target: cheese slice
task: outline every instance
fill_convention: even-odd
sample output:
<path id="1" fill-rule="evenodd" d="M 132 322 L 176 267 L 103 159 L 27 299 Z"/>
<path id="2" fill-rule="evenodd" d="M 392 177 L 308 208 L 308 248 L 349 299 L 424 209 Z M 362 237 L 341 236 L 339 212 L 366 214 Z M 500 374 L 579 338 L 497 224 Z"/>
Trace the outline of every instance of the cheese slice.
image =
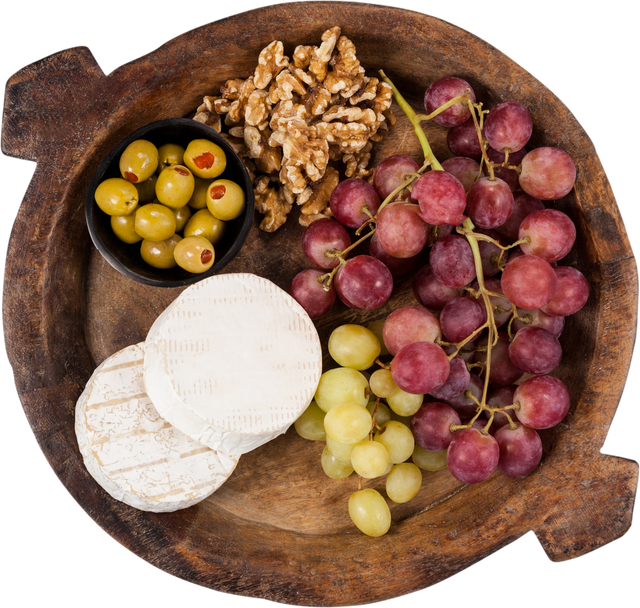
<path id="1" fill-rule="evenodd" d="M 187 288 L 159 317 L 149 331 L 145 344 L 145 386 L 160 415 L 195 440 L 226 453 L 241 454 L 254 449 L 286 431 L 303 412 L 312 400 L 322 372 L 322 349 L 315 326 L 303 308 L 290 296 L 272 282 L 251 274 L 224 274 L 207 278 Z"/>
<path id="2" fill-rule="evenodd" d="M 193 440 L 161 418 L 146 392 L 143 377 L 144 342 L 121 350 L 104 361 L 93 373 L 76 405 L 75 429 L 85 466 L 97 482 L 113 497 L 131 506 L 145 511 L 168 512 L 194 505 L 214 492 L 232 473 L 238 461 L 238 457 L 215 451 Z"/>

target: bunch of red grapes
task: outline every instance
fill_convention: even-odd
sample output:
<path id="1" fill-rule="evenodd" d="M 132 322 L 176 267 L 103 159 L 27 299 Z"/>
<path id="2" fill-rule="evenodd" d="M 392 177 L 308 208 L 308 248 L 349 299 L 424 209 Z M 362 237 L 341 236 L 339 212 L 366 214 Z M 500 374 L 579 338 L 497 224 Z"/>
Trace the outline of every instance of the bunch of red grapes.
<path id="1" fill-rule="evenodd" d="M 353 309 L 373 309 L 385 304 L 393 290 L 393 277 L 414 271 L 428 250 L 428 263 L 415 272 L 412 290 L 419 305 L 396 309 L 385 321 L 382 339 L 393 357 L 389 368 L 396 386 L 409 393 L 425 395 L 425 402 L 410 422 L 417 446 L 430 451 L 447 450 L 447 466 L 454 477 L 468 484 L 486 480 L 496 468 L 508 476 L 521 477 L 530 473 L 541 461 L 542 445 L 538 431 L 558 424 L 570 409 L 569 393 L 562 381 L 550 375 L 560 362 L 562 350 L 559 340 L 565 317 L 582 309 L 589 296 L 589 283 L 582 273 L 573 267 L 557 265 L 571 250 L 576 238 L 576 226 L 566 214 L 543 204 L 566 196 L 574 186 L 577 170 L 569 154 L 553 146 L 526 150 L 534 127 L 528 108 L 516 101 L 501 102 L 487 113 L 477 101 L 470 84 L 460 78 L 448 77 L 435 81 L 425 92 L 426 115 L 407 114 L 414 125 L 428 118 L 448 129 L 447 142 L 453 156 L 441 164 L 426 151 L 424 165 L 403 154 L 388 157 L 377 166 L 372 183 L 359 179 L 345 179 L 334 189 L 330 204 L 333 218 L 316 221 L 305 230 L 302 241 L 304 253 L 315 268 L 304 270 L 293 279 L 290 292 L 314 320 L 327 313 L 337 298 Z M 346 257 L 353 247 L 348 229 L 369 230 L 369 254 Z"/>

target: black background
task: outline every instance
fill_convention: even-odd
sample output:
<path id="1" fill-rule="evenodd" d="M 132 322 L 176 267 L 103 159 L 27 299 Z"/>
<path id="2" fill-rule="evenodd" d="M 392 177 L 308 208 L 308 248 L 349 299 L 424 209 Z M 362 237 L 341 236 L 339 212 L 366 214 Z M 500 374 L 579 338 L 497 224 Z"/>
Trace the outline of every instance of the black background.
<path id="1" fill-rule="evenodd" d="M 4 576 L 7 584 L 20 588 L 33 600 L 76 597 L 83 602 L 94 596 L 127 604 L 174 599 L 199 605 L 223 599 L 173 580 L 138 561 L 96 530 L 72 504 L 47 469 L 32 440 L 9 385 L 9 370 L 3 363 L 0 372 L 7 385 L 2 409 L 4 426 L 2 507 L 5 530 L 3 551 L 10 557 Z M 558 7 L 529 14 L 530 6 L 513 4 L 461 9 L 455 3 L 431 10 L 481 34 L 510 53 L 554 88 L 573 108 L 586 125 L 602 153 L 634 236 L 638 221 L 633 215 L 637 201 L 638 102 L 635 96 L 636 82 L 630 18 L 597 10 L 588 14 Z M 531 536 L 419 599 L 430 601 L 465 600 L 481 596 L 499 602 L 519 601 L 528 596 L 540 601 L 570 599 L 574 601 L 591 600 L 596 589 L 612 594 L 636 587 L 640 532 L 634 531 L 627 539 L 577 562 L 556 567 L 549 564 Z M 38 10 L 37 18 L 46 26 L 35 32 L 31 23 L 5 21 L 1 77 L 29 61 L 67 44 L 88 43 L 107 70 L 145 51 L 178 32 L 218 16 L 217 9 L 206 10 L 193 6 L 132 8 L 108 9 L 108 18 L 102 10 L 77 21 L 57 5 Z M 640 457 L 637 371 L 606 447 L 611 452 Z M 6 233 L 11 218 L 30 173 L 32 166 L 0 158 L 2 233 Z M 15 29 L 15 38 L 9 43 L 7 33 Z"/>

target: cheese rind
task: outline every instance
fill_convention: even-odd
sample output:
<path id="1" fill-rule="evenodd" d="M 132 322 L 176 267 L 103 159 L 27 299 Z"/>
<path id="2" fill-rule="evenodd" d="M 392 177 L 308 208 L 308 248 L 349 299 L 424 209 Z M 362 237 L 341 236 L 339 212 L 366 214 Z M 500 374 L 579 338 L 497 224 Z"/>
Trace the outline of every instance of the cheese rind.
<path id="1" fill-rule="evenodd" d="M 187 288 L 159 317 L 149 331 L 145 344 L 145 383 L 147 391 L 162 417 L 194 439 L 214 449 L 236 454 L 246 453 L 285 432 L 311 402 L 322 372 L 322 351 L 316 328 L 304 309 L 289 295 L 270 281 L 251 274 L 225 274 L 207 278 Z"/>
<path id="2" fill-rule="evenodd" d="M 94 371 L 76 405 L 75 430 L 86 468 L 98 483 L 114 498 L 141 510 L 157 512 L 167 512 L 191 506 L 205 498 L 222 485 L 235 469 L 239 457 L 215 451 L 195 441 L 171 425 L 161 417 L 146 392 L 143 377 L 144 343 L 125 348 L 108 358 Z"/>

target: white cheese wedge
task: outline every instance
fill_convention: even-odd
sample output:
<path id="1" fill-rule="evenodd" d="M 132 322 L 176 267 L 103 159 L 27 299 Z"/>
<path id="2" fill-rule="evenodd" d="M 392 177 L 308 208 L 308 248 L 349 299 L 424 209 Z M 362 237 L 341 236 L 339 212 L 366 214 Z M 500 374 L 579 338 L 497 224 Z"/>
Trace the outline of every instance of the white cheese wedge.
<path id="1" fill-rule="evenodd" d="M 95 370 L 77 403 L 75 427 L 81 454 L 89 473 L 114 498 L 141 510 L 157 512 L 167 512 L 191 506 L 207 497 L 223 484 L 233 471 L 239 458 L 215 451 L 195 441 L 171 425 L 159 415 L 145 389 L 143 377 L 144 343 L 125 348 L 107 359 Z"/>
<path id="2" fill-rule="evenodd" d="M 215 449 L 234 454 L 246 453 L 285 432 L 304 411 L 312 400 L 322 372 L 322 349 L 315 326 L 303 308 L 290 296 L 272 282 L 251 274 L 222 274 L 205 279 L 189 287 L 163 312 L 150 329 L 145 344 L 145 387 L 161 416 L 195 440 Z"/>

